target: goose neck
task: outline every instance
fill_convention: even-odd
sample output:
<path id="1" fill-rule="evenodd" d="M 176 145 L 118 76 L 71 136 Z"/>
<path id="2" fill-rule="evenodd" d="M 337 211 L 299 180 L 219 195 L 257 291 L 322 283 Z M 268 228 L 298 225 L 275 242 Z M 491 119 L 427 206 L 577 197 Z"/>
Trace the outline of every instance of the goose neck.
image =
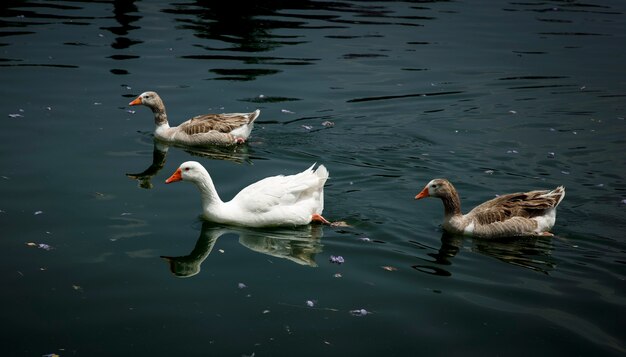
<path id="1" fill-rule="evenodd" d="M 205 176 L 203 176 L 201 180 L 196 181 L 196 184 L 201 194 L 202 203 L 205 210 L 210 209 L 215 209 L 223 205 L 223 201 L 220 198 L 216 190 L 211 178 L 208 174 Z"/>
<path id="2" fill-rule="evenodd" d="M 446 217 L 450 217 L 463 214 L 461 212 L 461 206 L 460 199 L 457 192 L 453 191 L 448 195 L 441 197 L 444 207 L 444 213 Z"/>

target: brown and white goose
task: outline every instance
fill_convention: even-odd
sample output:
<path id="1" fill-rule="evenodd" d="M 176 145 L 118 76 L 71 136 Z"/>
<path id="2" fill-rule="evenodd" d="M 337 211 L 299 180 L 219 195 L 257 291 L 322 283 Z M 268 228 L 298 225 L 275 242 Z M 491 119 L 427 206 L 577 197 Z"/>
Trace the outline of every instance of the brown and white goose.
<path id="1" fill-rule="evenodd" d="M 149 107 L 153 113 L 156 126 L 154 134 L 157 139 L 174 144 L 180 144 L 188 146 L 231 145 L 243 143 L 247 140 L 252 130 L 254 120 L 261 114 L 258 109 L 250 113 L 230 113 L 198 115 L 176 127 L 170 127 L 168 121 L 165 107 L 162 100 L 156 92 L 150 91 L 143 93 L 129 103 L 130 106 L 141 105 Z"/>
<path id="2" fill-rule="evenodd" d="M 432 179 L 415 198 L 436 197 L 442 200 L 444 207 L 444 217 L 443 228 L 450 233 L 461 234 L 483 238 L 492 238 L 522 236 L 554 236 L 548 231 L 554 226 L 556 218 L 556 208 L 565 196 L 565 188 L 560 186 L 553 190 L 541 190 L 508 194 L 499 196 L 476 207 L 466 214 L 462 214 L 459 195 L 453 185 L 447 179 Z"/>

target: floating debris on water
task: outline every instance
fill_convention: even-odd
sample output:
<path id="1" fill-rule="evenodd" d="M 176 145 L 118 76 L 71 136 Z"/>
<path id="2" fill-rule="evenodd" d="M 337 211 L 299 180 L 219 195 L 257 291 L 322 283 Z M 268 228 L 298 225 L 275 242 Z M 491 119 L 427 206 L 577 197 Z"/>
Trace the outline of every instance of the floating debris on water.
<path id="1" fill-rule="evenodd" d="M 35 210 L 34 215 L 38 215 L 43 214 L 43 211 L 39 210 L 40 211 L 36 211 Z"/>
<path id="2" fill-rule="evenodd" d="M 73 290 L 83 293 L 81 292 L 84 292 L 82 287 L 78 285 L 73 284 L 72 286 Z"/>
<path id="3" fill-rule="evenodd" d="M 565 175 L 569 175 L 571 173 L 568 171 L 567 171 L 564 170 L 560 172 Z"/>
<path id="4" fill-rule="evenodd" d="M 552 159 L 555 158 L 555 153 L 553 152 L 548 152 L 547 157 L 548 158 Z"/>
<path id="5" fill-rule="evenodd" d="M 357 239 L 360 241 L 367 242 L 371 242 L 372 240 L 368 237 L 362 237 Z"/>
<path id="6" fill-rule="evenodd" d="M 351 227 L 347 222 L 343 221 L 335 221 L 330 224 L 332 228 L 333 227 Z"/>
<path id="7" fill-rule="evenodd" d="M 47 244 L 43 243 L 27 242 L 29 243 L 26 243 L 27 246 L 34 247 L 45 250 L 49 251 L 55 248 Z"/>
<path id="8" fill-rule="evenodd" d="M 307 300 L 306 303 L 307 306 L 310 307 L 314 307 L 315 305 L 315 301 L 311 300 Z"/>
<path id="9" fill-rule="evenodd" d="M 331 255 L 329 259 L 330 262 L 332 263 L 341 264 L 345 262 L 344 258 L 341 256 L 337 256 Z"/>
<path id="10" fill-rule="evenodd" d="M 389 271 L 397 271 L 398 269 L 396 267 L 390 266 L 381 266 L 382 269 Z"/>
<path id="11" fill-rule="evenodd" d="M 332 276 L 335 278 L 342 278 L 342 274 L 340 273 L 336 273 Z M 623 203 L 626 203 L 626 200 L 624 200 L 625 202 Z"/>
<path id="12" fill-rule="evenodd" d="M 354 310 L 350 310 L 350 314 L 353 316 L 362 317 L 372 313 L 370 312 L 365 309 L 356 309 Z"/>
<path id="13" fill-rule="evenodd" d="M 223 254 L 225 251 L 222 249 L 218 249 L 218 252 Z"/>
<path id="14" fill-rule="evenodd" d="M 508 150 L 507 153 L 510 154 L 518 154 L 518 151 L 514 149 L 510 150 Z"/>
<path id="15" fill-rule="evenodd" d="M 238 283 L 238 287 L 239 289 L 243 289 L 248 288 L 246 287 L 248 286 L 243 283 Z"/>
<path id="16" fill-rule="evenodd" d="M 23 117 L 23 115 L 21 114 L 14 113 L 12 114 L 8 114 L 8 116 L 12 118 L 16 118 Z"/>
<path id="17" fill-rule="evenodd" d="M 312 130 L 313 128 L 313 126 L 307 125 L 302 125 L 302 129 L 303 128 L 307 130 Z"/>
<path id="18" fill-rule="evenodd" d="M 291 114 L 295 114 L 295 112 L 285 109 L 281 109 L 281 112 L 284 113 Z"/>
<path id="19" fill-rule="evenodd" d="M 626 199 L 622 199 L 621 202 L 621 204 L 626 205 Z"/>
<path id="20" fill-rule="evenodd" d="M 513 110 L 509 110 L 509 113 L 512 114 L 517 114 L 517 111 Z"/>
<path id="21" fill-rule="evenodd" d="M 333 127 L 335 125 L 334 122 L 329 121 L 325 121 L 321 123 L 322 126 L 327 127 Z"/>
<path id="22" fill-rule="evenodd" d="M 484 173 L 486 174 L 490 174 L 490 175 L 494 173 L 496 171 L 489 169 L 487 170 L 485 170 Z"/>
<path id="23" fill-rule="evenodd" d="M 262 313 L 264 314 L 267 314 L 271 312 L 270 310 L 266 309 L 265 311 L 264 309 Z"/>

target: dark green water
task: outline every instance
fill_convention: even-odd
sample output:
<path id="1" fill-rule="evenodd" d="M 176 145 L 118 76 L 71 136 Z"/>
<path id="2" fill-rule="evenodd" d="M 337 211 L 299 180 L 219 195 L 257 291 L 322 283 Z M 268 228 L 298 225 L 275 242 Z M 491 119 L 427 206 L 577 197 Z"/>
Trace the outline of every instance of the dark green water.
<path id="1" fill-rule="evenodd" d="M 0 4 L 0 276 L 3 355 L 11 356 L 220 356 L 440 356 L 625 355 L 626 165 L 626 3 L 619 0 L 529 2 L 347 2 L 265 1 L 250 5 L 154 1 L 11 1 Z M 270 175 L 295 173 L 318 161 L 332 173 L 325 190 L 327 219 L 348 221 L 352 228 L 304 227 L 297 229 L 253 230 L 202 224 L 196 187 L 183 183 L 164 185 L 164 181 L 184 160 L 199 160 L 211 173 L 222 198 L 229 199 L 247 184 Z M 415 194 L 433 177 L 447 177 L 458 187 L 466 210 L 496 194 L 566 185 L 567 195 L 559 208 L 553 239 L 523 239 L 493 242 L 446 236 L 441 230 L 442 206 L 437 200 L 413 201 Z M 198 113 L 262 110 L 248 145 L 234 149 L 192 153 L 175 147 L 155 149 L 152 137 L 153 122 L 148 108 L 127 108 L 127 103 L 146 89 L 160 92 L 174 125 Z M 177 257 L 173 265 L 175 276 L 162 256 Z M 341 255 L 346 262 L 332 265 L 328 258 Z M 135 180 L 125 174 L 145 172 L 143 179 Z M 368 310 L 366 316 L 354 316 L 350 310 Z"/>

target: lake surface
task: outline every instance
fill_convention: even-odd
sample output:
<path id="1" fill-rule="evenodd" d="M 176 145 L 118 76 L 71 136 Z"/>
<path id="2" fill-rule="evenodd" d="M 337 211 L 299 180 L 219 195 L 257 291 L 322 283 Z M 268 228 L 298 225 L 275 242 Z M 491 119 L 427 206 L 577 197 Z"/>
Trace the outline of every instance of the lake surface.
<path id="1" fill-rule="evenodd" d="M 262 1 L 252 5 L 216 4 L 206 1 L 27 1 L 8 2 L 0 6 L 0 215 L 2 350 L 6 356 L 222 356 L 373 356 L 528 355 L 623 356 L 626 351 L 626 155 L 626 2 L 619 0 L 517 2 L 473 1 L 358 2 Z M 202 223 L 198 190 L 188 183 L 165 185 L 164 180 L 186 160 L 198 160 L 209 170 L 223 199 L 230 199 L 243 187 L 266 176 L 299 172 L 316 162 L 325 164 L 332 175 L 325 188 L 325 217 L 348 222 L 352 227 L 309 227 L 255 230 Z M 448 177 L 459 189 L 465 210 L 500 193 L 565 186 L 568 194 L 560 206 L 553 238 L 490 241 L 448 236 L 440 229 L 443 213 L 441 201 L 412 199 L 434 177 Z M 126 104 L 147 89 L 160 92 L 173 125 L 201 113 L 262 110 L 248 143 L 233 149 L 208 149 L 202 152 L 153 145 L 153 119 L 149 109 Z M 331 263 L 330 256 L 343 256 L 344 264 Z"/>

